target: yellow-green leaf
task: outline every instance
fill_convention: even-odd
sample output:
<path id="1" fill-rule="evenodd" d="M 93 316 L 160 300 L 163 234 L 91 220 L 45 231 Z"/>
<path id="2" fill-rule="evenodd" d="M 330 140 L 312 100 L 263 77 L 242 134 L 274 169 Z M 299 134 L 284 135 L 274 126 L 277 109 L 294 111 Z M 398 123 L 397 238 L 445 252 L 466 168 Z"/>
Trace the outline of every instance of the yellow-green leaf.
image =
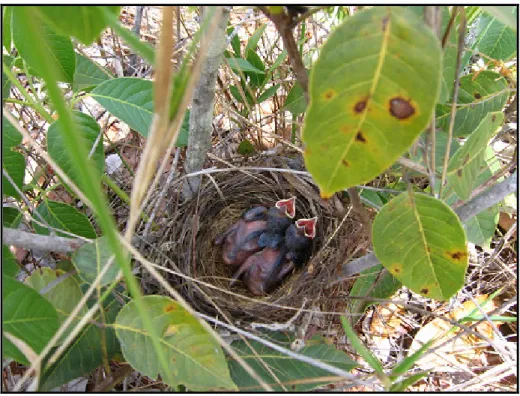
<path id="1" fill-rule="evenodd" d="M 199 321 L 173 300 L 167 297 L 154 295 L 144 297 L 143 301 L 160 336 L 160 341 L 168 360 L 170 372 L 177 383 L 171 385 L 184 384 L 190 391 L 225 390 L 237 390 L 236 386 L 231 379 L 225 358 L 220 346 L 215 340 L 202 326 Z M 164 381 L 168 376 L 163 371 L 152 345 L 151 337 L 145 329 L 134 301 L 130 301 L 118 314 L 115 324 L 116 334 L 120 342 L 125 359 L 136 369 L 145 375 L 155 379 L 160 374 Z"/>
<path id="2" fill-rule="evenodd" d="M 373 237 L 374 251 L 377 257 L 392 275 L 413 291 L 427 297 L 437 300 L 447 300 L 452 296 L 463 286 L 465 273 L 468 262 L 468 255 L 465 232 L 457 216 L 450 207 L 440 200 L 424 194 L 407 192 L 399 195 L 387 203 L 381 210 L 376 217 L 373 224 Z"/>
<path id="3" fill-rule="evenodd" d="M 503 120 L 504 116 L 502 112 L 488 113 L 476 129 L 470 136 L 465 143 L 453 156 L 450 160 L 447 171 L 448 182 L 460 198 L 466 200 L 470 197 L 476 179 L 480 171 L 480 168 L 485 159 L 485 152 L 490 139 L 497 131 Z"/>
<path id="4" fill-rule="evenodd" d="M 43 268 L 33 272 L 30 276 L 25 279 L 24 283 L 40 293 L 52 304 L 57 311 L 60 326 L 63 324 L 79 302 L 83 296 L 80 286 L 76 277 L 71 276 L 58 280 L 59 276 L 64 276 L 65 272 L 60 270 L 54 270 L 50 268 Z M 69 332 L 75 326 L 82 316 L 87 313 L 87 307 L 85 306 L 79 311 L 79 316 L 69 327 Z M 69 334 L 65 332 L 60 339 L 59 343 L 62 343 Z"/>
<path id="5" fill-rule="evenodd" d="M 509 95 L 506 89 L 507 85 L 505 78 L 498 73 L 491 71 L 481 71 L 483 72 L 463 76 L 460 80 L 460 87 L 458 99 L 458 103 L 453 130 L 453 137 L 467 136 L 474 131 L 485 116 L 490 112 L 501 111 L 505 104 Z M 451 104 L 438 105 L 436 112 L 436 126 L 448 132 L 450 122 Z"/>
<path id="6" fill-rule="evenodd" d="M 369 181 L 390 166 L 413 142 L 429 121 L 439 93 L 442 68 L 442 53 L 438 40 L 424 22 L 410 11 L 397 7 L 376 7 L 352 16 L 331 35 L 324 47 L 310 77 L 310 105 L 306 119 L 303 137 L 307 146 L 304 156 L 307 167 L 319 185 L 322 195 L 326 197 L 339 190 Z"/>

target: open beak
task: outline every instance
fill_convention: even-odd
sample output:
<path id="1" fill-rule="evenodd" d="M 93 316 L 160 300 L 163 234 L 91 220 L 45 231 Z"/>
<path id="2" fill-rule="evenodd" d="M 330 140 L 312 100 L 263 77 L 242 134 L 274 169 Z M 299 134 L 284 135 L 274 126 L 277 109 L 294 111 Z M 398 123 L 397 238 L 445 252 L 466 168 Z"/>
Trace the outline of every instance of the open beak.
<path id="1" fill-rule="evenodd" d="M 306 219 L 300 219 L 295 222 L 296 226 L 296 227 L 305 229 L 304 230 L 304 235 L 309 238 L 313 239 L 316 235 L 316 229 L 317 217 L 312 217 L 314 218 Z"/>
<path id="2" fill-rule="evenodd" d="M 279 209 L 284 208 L 285 208 L 285 212 L 288 217 L 292 219 L 295 217 L 296 211 L 296 197 L 292 196 L 294 197 L 289 198 L 289 199 L 277 201 L 274 206 Z"/>

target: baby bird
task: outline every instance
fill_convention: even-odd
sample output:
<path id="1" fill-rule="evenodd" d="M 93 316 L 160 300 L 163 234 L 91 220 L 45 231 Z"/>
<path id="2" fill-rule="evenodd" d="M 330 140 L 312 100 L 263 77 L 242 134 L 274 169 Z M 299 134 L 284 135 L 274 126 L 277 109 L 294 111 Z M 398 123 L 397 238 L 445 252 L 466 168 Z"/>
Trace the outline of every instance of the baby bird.
<path id="1" fill-rule="evenodd" d="M 267 209 L 262 206 L 253 208 L 245 212 L 242 218 L 235 223 L 227 230 L 215 238 L 215 244 L 219 245 L 224 244 L 223 251 L 223 259 L 226 264 L 233 266 L 240 265 L 250 256 L 263 248 L 258 244 L 258 240 L 263 233 L 269 230 L 269 226 L 277 229 L 283 225 L 283 217 L 287 217 L 294 214 L 295 210 L 294 205 L 295 197 L 285 200 L 277 201 L 274 208 Z"/>
<path id="2" fill-rule="evenodd" d="M 301 219 L 287 228 L 284 238 L 280 238 L 271 246 L 265 248 L 249 257 L 241 266 L 233 276 L 231 286 L 233 286 L 238 278 L 242 275 L 244 284 L 254 295 L 259 296 L 267 294 L 280 284 L 284 277 L 290 273 L 294 268 L 303 266 L 308 260 L 312 241 L 316 234 L 316 225 L 317 217 L 310 219 Z"/>

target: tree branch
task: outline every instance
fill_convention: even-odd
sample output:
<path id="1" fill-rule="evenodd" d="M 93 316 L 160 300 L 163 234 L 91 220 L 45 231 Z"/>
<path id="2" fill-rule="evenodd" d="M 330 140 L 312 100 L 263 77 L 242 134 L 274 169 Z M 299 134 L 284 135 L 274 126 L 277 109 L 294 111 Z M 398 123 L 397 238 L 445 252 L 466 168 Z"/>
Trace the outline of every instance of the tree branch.
<path id="1" fill-rule="evenodd" d="M 504 198 L 517 190 L 517 171 L 505 180 L 493 186 L 486 191 L 455 210 L 456 213 L 463 224 L 488 208 L 502 201 Z M 350 277 L 355 274 L 379 264 L 380 263 L 373 252 L 362 257 L 342 265 L 341 270 L 341 274 L 334 283 L 341 281 Z"/>
<path id="2" fill-rule="evenodd" d="M 67 253 L 73 252 L 87 242 L 81 239 L 73 239 L 64 237 L 41 235 L 10 228 L 2 227 L 2 243 L 9 246 L 10 245 L 21 247 L 28 249 L 35 249 L 43 251 L 49 251 Z"/>
<path id="3" fill-rule="evenodd" d="M 226 47 L 226 28 L 230 13 L 230 10 L 226 7 L 222 7 L 222 14 L 212 37 L 204 38 L 208 40 L 208 50 L 205 58 L 202 62 L 200 76 L 194 90 L 192 101 L 188 139 L 188 146 L 184 166 L 187 173 L 191 173 L 202 169 L 208 152 L 211 147 L 212 124 L 214 109 L 215 91 L 215 87 L 217 80 L 218 70 L 222 60 L 224 51 Z M 190 199 L 199 191 L 201 177 L 193 177 L 185 180 L 183 187 L 183 198 Z"/>
<path id="4" fill-rule="evenodd" d="M 306 102 L 309 103 L 308 80 L 308 75 L 298 50 L 292 31 L 293 22 L 292 17 L 285 12 L 274 13 L 270 13 L 267 7 L 259 7 L 275 25 L 283 41 L 284 47 L 287 51 L 291 66 L 301 87 L 302 87 Z"/>

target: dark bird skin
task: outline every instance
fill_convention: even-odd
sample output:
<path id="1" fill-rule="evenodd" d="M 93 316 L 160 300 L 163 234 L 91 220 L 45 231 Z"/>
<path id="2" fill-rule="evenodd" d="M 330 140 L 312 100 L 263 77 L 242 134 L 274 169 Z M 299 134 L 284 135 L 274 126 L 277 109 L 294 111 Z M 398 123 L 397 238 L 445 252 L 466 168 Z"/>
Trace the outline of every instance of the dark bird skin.
<path id="1" fill-rule="evenodd" d="M 317 217 L 310 219 L 301 219 L 288 227 L 283 238 L 279 238 L 273 246 L 267 247 L 251 256 L 244 262 L 233 276 L 231 286 L 233 286 L 238 278 L 243 275 L 243 280 L 244 284 L 254 295 L 259 296 L 267 294 L 282 282 L 283 278 L 291 272 L 295 267 L 302 267 L 308 260 L 313 240 L 316 234 L 316 225 Z"/>
<path id="2" fill-rule="evenodd" d="M 234 275 L 231 285 L 231 287 L 242 274 L 244 284 L 254 296 L 261 296 L 265 295 L 274 289 L 283 279 L 287 275 L 294 269 L 294 263 L 286 257 L 285 253 L 286 249 L 282 248 L 265 248 L 249 257 Z M 272 271 L 274 267 L 277 271 Z"/>
<path id="3" fill-rule="evenodd" d="M 256 252 L 260 251 L 264 247 L 259 245 L 259 239 L 261 235 L 272 230 L 284 229 L 291 221 L 289 216 L 295 214 L 295 196 L 287 200 L 281 200 L 275 203 L 275 207 L 268 209 L 262 206 L 253 208 L 245 212 L 242 218 L 235 223 L 227 230 L 215 239 L 215 242 L 218 246 L 224 243 L 223 252 L 223 259 L 226 264 L 233 266 L 241 265 L 247 258 Z M 284 218 L 288 220 L 288 224 L 284 223 Z"/>
<path id="4" fill-rule="evenodd" d="M 259 206 L 251 209 L 244 213 L 242 218 L 235 223 L 226 231 L 215 238 L 215 244 L 220 245 L 224 243 L 222 256 L 225 263 L 232 266 L 237 266 L 243 263 L 249 256 L 262 249 L 258 244 L 258 237 L 267 230 L 267 222 L 265 219 L 267 208 Z"/>

